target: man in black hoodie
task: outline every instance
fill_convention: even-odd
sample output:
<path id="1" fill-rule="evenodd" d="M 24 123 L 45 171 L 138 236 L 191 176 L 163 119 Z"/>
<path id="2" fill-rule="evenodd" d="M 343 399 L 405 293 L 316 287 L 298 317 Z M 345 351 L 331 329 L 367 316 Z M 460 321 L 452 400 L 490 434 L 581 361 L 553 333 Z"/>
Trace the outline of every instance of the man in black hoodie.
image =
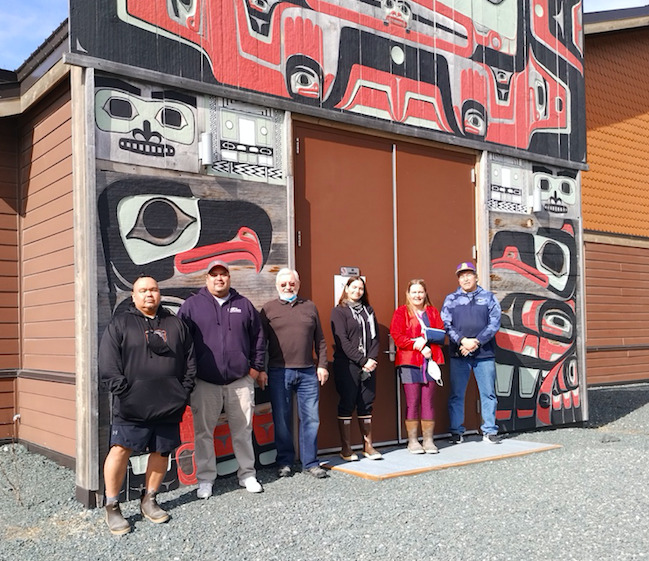
<path id="1" fill-rule="evenodd" d="M 104 466 L 106 505 L 106 521 L 111 532 L 117 536 L 130 532 L 130 524 L 123 518 L 118 501 L 130 456 L 133 451 L 150 453 L 145 477 L 146 489 L 143 493 L 140 505 L 142 516 L 155 523 L 167 522 L 169 514 L 156 503 L 156 495 L 166 473 L 169 456 L 180 444 L 180 422 L 194 385 L 196 366 L 192 337 L 184 323 L 160 306 L 160 293 L 156 279 L 144 275 L 133 282 L 132 303 L 128 310 L 112 319 L 102 337 L 98 357 L 99 373 L 102 383 L 113 395 L 113 420 L 111 428 L 110 447 Z"/>

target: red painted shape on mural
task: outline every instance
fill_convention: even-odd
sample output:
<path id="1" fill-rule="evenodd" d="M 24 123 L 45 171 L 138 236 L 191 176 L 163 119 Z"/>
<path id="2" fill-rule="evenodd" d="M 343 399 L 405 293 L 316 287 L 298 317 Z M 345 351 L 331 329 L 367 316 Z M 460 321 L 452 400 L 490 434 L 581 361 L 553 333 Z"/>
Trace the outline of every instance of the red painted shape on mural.
<path id="1" fill-rule="evenodd" d="M 512 416 L 512 411 L 498 410 L 496 412 L 496 419 L 501 421 L 510 420 Z"/>
<path id="2" fill-rule="evenodd" d="M 228 241 L 194 248 L 177 254 L 174 259 L 175 266 L 179 272 L 185 274 L 205 269 L 212 260 L 219 259 L 229 263 L 242 260 L 249 261 L 253 263 L 257 272 L 260 272 L 263 262 L 263 255 L 260 241 L 255 231 L 246 227 L 241 227 L 234 239 Z"/>
<path id="3" fill-rule="evenodd" d="M 338 75 L 349 76 L 347 83 L 334 91 L 345 91 L 342 98 L 333 102 L 336 108 L 377 116 L 384 119 L 426 126 L 421 120 L 432 112 L 424 111 L 423 90 L 437 87 L 437 81 L 420 80 L 419 68 L 409 74 L 385 72 L 379 60 L 374 68 L 369 65 L 370 55 L 352 61 L 342 55 L 348 46 L 344 42 L 371 35 L 381 46 L 388 42 L 404 52 L 414 47 L 422 54 L 442 61 L 449 74 L 443 96 L 433 96 L 439 103 L 428 128 L 526 149 L 536 131 L 569 133 L 569 97 L 567 87 L 536 60 L 532 47 L 527 49 L 527 59 L 519 70 L 505 70 L 513 66 L 516 37 L 503 36 L 498 30 L 476 26 L 471 17 L 454 8 L 453 3 L 416 1 L 387 3 L 364 9 L 351 9 L 348 4 L 330 0 L 281 0 L 271 3 L 251 3 L 244 0 L 196 1 L 184 22 L 166 0 L 124 0 L 133 25 L 139 20 L 145 29 L 155 26 L 192 44 L 208 58 L 216 81 L 227 85 L 309 103 L 326 102 Z M 560 27 L 547 0 L 537 0 L 530 15 L 532 30 L 537 39 L 583 74 L 583 66 L 577 57 L 555 37 Z M 492 67 L 475 55 L 480 47 L 502 55 L 504 68 Z M 578 11 L 573 10 L 571 19 L 577 28 L 581 25 Z M 455 116 L 455 123 L 447 123 L 449 114 Z M 522 33 L 524 22 L 520 22 L 516 33 Z M 354 71 L 352 67 L 362 65 L 362 71 Z"/>
<path id="4" fill-rule="evenodd" d="M 268 411 L 267 413 L 255 414 L 253 421 L 253 432 L 257 443 L 261 446 L 274 443 L 274 426 L 272 416 L 272 412 Z"/>
<path id="5" fill-rule="evenodd" d="M 226 422 L 225 424 L 220 424 L 216 426 L 213 434 L 214 440 L 214 447 L 217 458 L 233 454 L 232 440 L 229 426 Z"/>
<path id="6" fill-rule="evenodd" d="M 508 246 L 504 249 L 502 257 L 492 259 L 492 269 L 507 269 L 516 272 L 538 284 L 544 287 L 549 286 L 549 280 L 548 276 L 542 273 L 535 268 L 524 263 L 520 257 L 518 248 L 514 246 Z"/>

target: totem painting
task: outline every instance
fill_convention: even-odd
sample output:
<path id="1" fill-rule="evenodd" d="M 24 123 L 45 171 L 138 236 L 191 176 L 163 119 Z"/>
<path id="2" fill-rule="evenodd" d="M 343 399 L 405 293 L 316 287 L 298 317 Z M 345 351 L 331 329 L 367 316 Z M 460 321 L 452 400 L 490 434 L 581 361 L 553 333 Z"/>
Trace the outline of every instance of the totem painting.
<path id="1" fill-rule="evenodd" d="M 211 97 L 208 100 L 207 122 L 205 128 L 211 134 L 212 144 L 212 162 L 205 167 L 208 174 L 279 184 L 285 184 L 285 174 L 283 170 L 284 157 L 282 153 L 283 112 L 254 106 L 233 100 Z"/>
<path id="2" fill-rule="evenodd" d="M 95 79 L 96 158 L 100 159 L 152 167 L 198 172 L 199 164 L 197 157 L 198 127 L 197 98 L 179 91 L 167 90 L 138 83 L 128 82 L 116 78 L 98 75 Z"/>
<path id="3" fill-rule="evenodd" d="M 217 258 L 230 264 L 232 287 L 251 300 L 257 308 L 276 296 L 275 273 L 288 263 L 286 160 L 283 154 L 284 120 L 282 112 L 271 112 L 251 105 L 206 97 L 190 100 L 184 92 L 165 92 L 158 98 L 151 86 L 99 76 L 95 84 L 96 135 L 101 169 L 106 161 L 137 163 L 134 173 L 97 169 L 98 239 L 98 333 L 102 334 L 112 315 L 129 307 L 132 283 L 142 272 L 158 279 L 163 306 L 175 313 L 184 300 L 204 286 L 208 263 Z M 258 465 L 267 465 L 275 462 L 274 435 L 268 392 L 257 389 L 253 433 Z M 195 483 L 193 456 L 193 422 L 189 407 L 181 425 L 182 444 L 172 459 L 165 485 Z M 222 418 L 214 433 L 219 475 L 234 473 L 238 468 L 226 419 Z M 192 128 L 192 134 L 173 136 L 164 125 L 164 119 L 151 117 L 177 109 Z M 212 131 L 216 140 L 209 166 L 199 162 L 199 139 L 202 131 Z M 135 498 L 143 482 L 137 455 L 130 464 L 126 491 Z M 147 139 L 134 134 L 134 130 L 152 132 Z M 123 116 L 131 114 L 132 121 L 126 128 Z M 221 132 L 235 129 L 228 138 Z M 136 153 L 132 147 L 147 147 Z M 158 133 L 153 135 L 154 126 L 160 126 Z M 203 173 L 191 173 L 193 166 Z M 152 124 L 146 114 L 158 124 Z"/>
<path id="4" fill-rule="evenodd" d="M 585 162 L 585 139 L 582 0 L 248 0 L 71 0 L 70 35 L 73 52 L 232 89 L 232 97 L 241 99 L 250 94 L 261 94 L 271 105 L 345 121 L 344 114 L 354 115 L 356 123 L 439 139 L 453 136 L 452 142 L 494 151 L 498 145 L 575 162 Z"/>
<path id="5" fill-rule="evenodd" d="M 501 328 L 496 337 L 497 382 L 496 391 L 498 398 L 497 422 L 506 430 L 519 430 L 584 421 L 582 407 L 586 389 L 579 371 L 578 352 L 580 348 L 578 293 L 579 282 L 579 215 L 578 178 L 573 171 L 538 166 L 512 159 L 491 156 L 489 164 L 491 288 L 499 299 L 502 310 Z"/>

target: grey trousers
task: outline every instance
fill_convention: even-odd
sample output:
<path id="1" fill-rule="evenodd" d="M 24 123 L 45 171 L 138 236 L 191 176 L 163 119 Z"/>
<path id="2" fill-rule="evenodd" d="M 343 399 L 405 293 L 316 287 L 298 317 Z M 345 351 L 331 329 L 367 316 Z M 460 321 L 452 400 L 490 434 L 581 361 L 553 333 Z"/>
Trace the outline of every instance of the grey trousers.
<path id="1" fill-rule="evenodd" d="M 252 423 L 254 407 L 254 380 L 247 375 L 227 385 L 212 384 L 197 378 L 195 388 L 191 396 L 191 408 L 193 417 L 194 429 L 196 476 L 199 481 L 215 481 L 217 474 L 214 441 L 214 430 L 224 405 L 230 430 L 235 458 L 239 466 L 237 473 L 240 482 L 251 476 L 256 476 L 254 451 L 252 437 Z"/>

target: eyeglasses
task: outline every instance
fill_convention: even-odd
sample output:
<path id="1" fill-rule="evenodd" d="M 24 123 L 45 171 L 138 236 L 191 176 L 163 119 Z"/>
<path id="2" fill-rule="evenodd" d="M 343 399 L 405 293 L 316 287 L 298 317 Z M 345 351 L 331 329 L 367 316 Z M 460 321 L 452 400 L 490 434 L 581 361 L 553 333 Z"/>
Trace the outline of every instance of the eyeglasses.
<path id="1" fill-rule="evenodd" d="M 288 287 L 286 286 L 294 287 L 296 286 L 296 282 L 284 282 L 279 284 L 280 287 L 283 288 Z"/>

